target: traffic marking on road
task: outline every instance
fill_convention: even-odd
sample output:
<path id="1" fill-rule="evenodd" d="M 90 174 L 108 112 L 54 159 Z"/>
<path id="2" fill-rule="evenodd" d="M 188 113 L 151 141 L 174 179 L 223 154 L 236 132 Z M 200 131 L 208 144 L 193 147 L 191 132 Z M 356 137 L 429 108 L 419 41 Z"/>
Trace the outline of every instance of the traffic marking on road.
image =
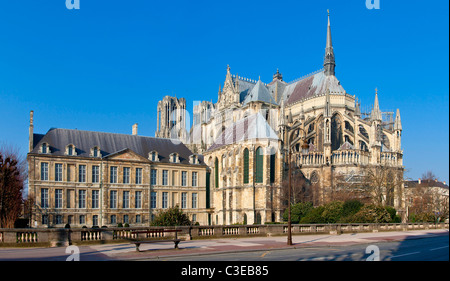
<path id="1" fill-rule="evenodd" d="M 449 246 L 448 245 L 446 246 L 440 247 L 432 249 L 430 249 L 430 251 L 439 250 L 439 249 L 448 248 Z"/>
<path id="2" fill-rule="evenodd" d="M 411 252 L 413 253 L 408 253 L 400 255 L 392 256 L 389 258 L 395 258 L 405 256 L 416 254 L 421 253 L 419 252 Z"/>

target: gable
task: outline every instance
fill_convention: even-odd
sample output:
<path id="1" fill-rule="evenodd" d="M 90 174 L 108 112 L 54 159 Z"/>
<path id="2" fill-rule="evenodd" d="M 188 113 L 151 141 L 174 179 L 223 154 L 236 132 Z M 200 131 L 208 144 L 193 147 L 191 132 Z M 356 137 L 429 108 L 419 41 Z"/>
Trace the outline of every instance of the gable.
<path id="1" fill-rule="evenodd" d="M 149 162 L 149 160 L 136 153 L 130 149 L 124 149 L 126 150 L 119 151 L 111 154 L 105 157 L 106 158 L 110 160 L 117 160 L 136 161 L 142 161 Z"/>

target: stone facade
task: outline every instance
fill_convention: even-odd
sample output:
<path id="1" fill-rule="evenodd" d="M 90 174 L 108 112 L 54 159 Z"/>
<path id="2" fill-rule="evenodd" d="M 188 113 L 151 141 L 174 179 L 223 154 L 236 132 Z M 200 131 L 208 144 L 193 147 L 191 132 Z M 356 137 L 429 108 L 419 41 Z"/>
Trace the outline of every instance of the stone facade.
<path id="1" fill-rule="evenodd" d="M 386 168 L 394 171 L 399 182 L 403 181 L 403 152 L 401 148 L 402 129 L 399 109 L 395 114 L 395 121 L 393 112 L 382 112 L 380 108 L 377 89 L 375 92 L 374 103 L 370 112 L 364 112 L 355 95 L 348 94 L 335 75 L 336 66 L 331 34 L 331 26 L 328 14 L 327 35 L 323 69 L 288 83 L 284 81 L 278 69 L 270 83 L 249 79 L 231 73 L 231 68 L 227 66 L 225 81 L 219 89 L 216 103 L 204 101 L 194 106 L 193 124 L 187 140 L 182 140 L 191 150 L 203 155 L 206 163 L 211 169 L 212 203 L 215 215 L 214 222 L 219 224 L 252 223 L 279 221 L 286 206 L 282 206 L 280 193 L 283 179 L 287 178 L 287 167 L 289 152 L 294 167 L 299 169 L 308 181 L 319 186 L 319 205 L 333 199 L 333 193 L 340 188 L 336 179 L 340 177 L 350 182 L 360 177 L 367 168 Z M 405 210 L 404 189 L 402 182 L 395 187 L 393 199 L 386 200 L 386 204 L 392 205 L 401 212 Z M 253 178 L 256 172 L 254 162 L 256 158 L 255 151 L 261 147 L 263 152 L 262 181 L 257 182 Z M 247 148 L 249 152 L 249 166 L 245 173 L 249 175 L 249 180 L 244 179 L 244 154 Z M 243 121 L 249 123 L 252 116 L 258 116 L 256 120 L 262 120 L 261 124 L 242 126 Z M 248 132 L 256 128 L 260 131 L 256 133 Z M 271 155 L 277 156 L 270 160 Z"/>
<path id="2" fill-rule="evenodd" d="M 115 226 L 119 223 L 127 223 L 134 226 L 147 226 L 157 212 L 177 205 L 195 222 L 205 225 L 209 222 L 208 184 L 206 180 L 208 169 L 200 157 L 191 153 L 183 144 L 166 139 L 161 139 L 138 136 L 136 130 L 134 135 L 126 135 L 59 129 L 53 129 L 43 135 L 33 133 L 33 124 L 31 118 L 30 131 L 30 151 L 27 157 L 29 168 L 29 197 L 34 200 L 32 227 L 43 227 L 48 226 L 63 227 L 68 223 L 74 227 L 89 226 Z"/>

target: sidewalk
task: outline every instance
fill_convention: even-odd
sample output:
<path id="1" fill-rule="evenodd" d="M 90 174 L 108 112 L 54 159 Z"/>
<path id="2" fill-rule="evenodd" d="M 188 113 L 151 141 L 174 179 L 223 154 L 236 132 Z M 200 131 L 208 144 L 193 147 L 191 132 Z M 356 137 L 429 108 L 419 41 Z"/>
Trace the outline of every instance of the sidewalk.
<path id="1" fill-rule="evenodd" d="M 89 246 L 90 251 L 95 251 L 104 255 L 109 259 L 120 260 L 156 259 L 173 256 L 191 256 L 202 255 L 224 253 L 248 251 L 257 251 L 307 247 L 327 247 L 346 246 L 358 244 L 372 244 L 377 242 L 398 241 L 409 239 L 415 239 L 437 235 L 448 235 L 448 230 L 412 230 L 414 231 L 398 232 L 360 233 L 333 235 L 292 235 L 293 246 L 287 246 L 287 236 L 269 237 L 241 238 L 235 238 L 183 241 L 179 245 L 179 249 L 173 249 L 173 243 L 163 243 L 141 244 L 140 248 L 141 252 L 137 252 L 134 244 L 117 244 Z"/>

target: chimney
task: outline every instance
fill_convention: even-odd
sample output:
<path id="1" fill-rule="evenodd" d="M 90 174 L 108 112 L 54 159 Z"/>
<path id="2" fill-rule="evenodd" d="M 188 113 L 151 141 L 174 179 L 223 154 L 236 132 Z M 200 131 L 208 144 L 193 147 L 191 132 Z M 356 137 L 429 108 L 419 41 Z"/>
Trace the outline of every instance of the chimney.
<path id="1" fill-rule="evenodd" d="M 418 179 L 418 184 L 421 184 L 421 178 Z"/>
<path id="2" fill-rule="evenodd" d="M 34 112 L 32 109 L 30 112 L 30 116 L 29 133 L 29 151 L 30 153 L 33 149 L 34 143 L 34 131 L 33 118 Z"/>
<path id="3" fill-rule="evenodd" d="M 137 135 L 138 133 L 138 125 L 136 122 L 132 127 L 132 135 Z"/>

